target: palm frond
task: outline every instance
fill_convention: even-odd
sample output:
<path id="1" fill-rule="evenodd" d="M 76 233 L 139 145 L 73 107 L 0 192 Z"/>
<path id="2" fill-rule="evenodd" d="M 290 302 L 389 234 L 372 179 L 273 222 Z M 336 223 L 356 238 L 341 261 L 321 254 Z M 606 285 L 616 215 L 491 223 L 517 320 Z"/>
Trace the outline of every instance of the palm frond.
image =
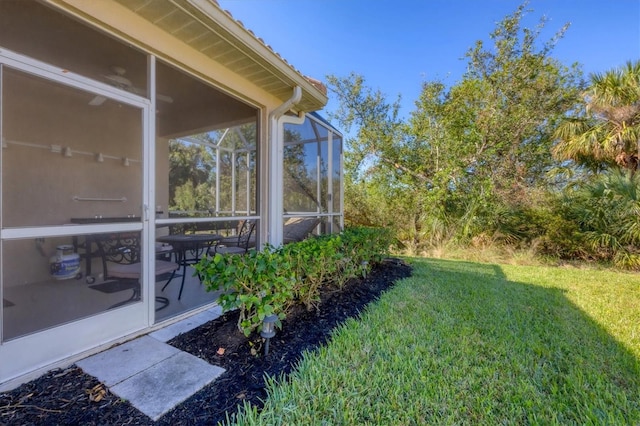
<path id="1" fill-rule="evenodd" d="M 553 150 L 553 155 L 558 159 L 568 159 L 580 162 L 589 157 L 599 161 L 615 162 L 619 165 L 628 169 L 635 170 L 639 164 L 638 158 L 640 139 L 640 61 L 626 63 L 625 67 L 591 75 L 590 85 L 584 94 L 585 102 L 584 114 L 566 119 L 558 128 L 555 135 L 559 140 Z"/>

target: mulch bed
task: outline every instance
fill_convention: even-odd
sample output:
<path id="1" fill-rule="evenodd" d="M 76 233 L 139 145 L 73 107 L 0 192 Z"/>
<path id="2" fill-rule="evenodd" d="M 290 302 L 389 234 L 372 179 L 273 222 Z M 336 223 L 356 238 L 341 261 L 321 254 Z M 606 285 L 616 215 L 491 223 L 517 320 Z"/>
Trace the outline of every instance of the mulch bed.
<path id="1" fill-rule="evenodd" d="M 307 311 L 302 305 L 293 308 L 271 342 L 268 357 L 262 354 L 262 339 L 258 337 L 246 338 L 237 328 L 238 312 L 230 312 L 193 330 L 180 335 L 168 342 L 175 347 L 199 357 L 210 363 L 225 368 L 226 372 L 216 380 L 155 422 L 107 390 L 94 378 L 85 374 L 75 365 L 63 370 L 55 370 L 10 392 L 0 393 L 0 425 L 178 425 L 215 424 L 232 415 L 246 401 L 260 408 L 266 396 L 264 375 L 279 377 L 292 372 L 304 351 L 310 351 L 328 340 L 333 329 L 350 317 L 356 317 L 367 304 L 375 300 L 397 280 L 411 275 L 411 268 L 401 261 L 390 259 L 375 267 L 366 278 L 351 281 L 341 290 L 329 287 L 322 289 L 320 310 Z"/>

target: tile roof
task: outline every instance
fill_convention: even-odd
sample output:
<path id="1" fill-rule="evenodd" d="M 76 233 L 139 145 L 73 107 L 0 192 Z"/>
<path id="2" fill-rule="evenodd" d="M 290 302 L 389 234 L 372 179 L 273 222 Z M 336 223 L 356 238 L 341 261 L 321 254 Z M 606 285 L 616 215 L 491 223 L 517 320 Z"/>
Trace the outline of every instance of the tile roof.
<path id="1" fill-rule="evenodd" d="M 234 18 L 232 14 L 229 10 L 221 8 L 217 0 L 209 0 L 214 3 L 224 12 L 263 45 L 267 48 L 272 52 L 286 64 L 296 72 L 304 78 L 324 95 L 327 96 L 327 88 L 325 84 L 321 81 L 312 77 L 308 76 L 304 74 L 289 62 L 277 52 L 268 44 L 260 37 L 255 34 L 251 29 L 247 28 L 241 20 Z"/>

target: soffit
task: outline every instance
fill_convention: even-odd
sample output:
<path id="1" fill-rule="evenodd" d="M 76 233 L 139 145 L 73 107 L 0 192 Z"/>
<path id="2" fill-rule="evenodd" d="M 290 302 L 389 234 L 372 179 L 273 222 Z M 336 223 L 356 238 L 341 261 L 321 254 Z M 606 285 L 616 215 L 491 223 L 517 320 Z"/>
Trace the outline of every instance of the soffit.
<path id="1" fill-rule="evenodd" d="M 123 6 L 184 43 L 283 101 L 291 98 L 293 86 L 302 86 L 303 96 L 296 109 L 308 112 L 323 108 L 327 101 L 326 88 L 321 82 L 304 76 L 289 64 L 268 46 L 228 13 L 220 8 L 215 2 L 208 0 L 169 0 L 165 1 L 147 0 L 115 0 Z"/>

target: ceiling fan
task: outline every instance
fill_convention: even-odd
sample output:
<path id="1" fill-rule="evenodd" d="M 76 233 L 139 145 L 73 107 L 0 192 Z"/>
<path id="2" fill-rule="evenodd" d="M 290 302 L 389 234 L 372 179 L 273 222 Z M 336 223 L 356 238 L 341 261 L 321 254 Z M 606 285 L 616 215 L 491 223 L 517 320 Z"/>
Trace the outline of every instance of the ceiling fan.
<path id="1" fill-rule="evenodd" d="M 114 74 L 105 75 L 103 76 L 108 83 L 117 88 L 142 96 L 146 96 L 146 90 L 133 86 L 132 82 L 128 78 L 124 77 L 126 70 L 125 68 L 117 66 L 112 66 L 111 70 Z M 98 106 L 103 104 L 108 99 L 105 97 L 97 94 L 88 104 L 92 106 Z M 156 98 L 161 101 L 168 103 L 172 103 L 174 99 L 167 95 L 156 94 Z"/>

